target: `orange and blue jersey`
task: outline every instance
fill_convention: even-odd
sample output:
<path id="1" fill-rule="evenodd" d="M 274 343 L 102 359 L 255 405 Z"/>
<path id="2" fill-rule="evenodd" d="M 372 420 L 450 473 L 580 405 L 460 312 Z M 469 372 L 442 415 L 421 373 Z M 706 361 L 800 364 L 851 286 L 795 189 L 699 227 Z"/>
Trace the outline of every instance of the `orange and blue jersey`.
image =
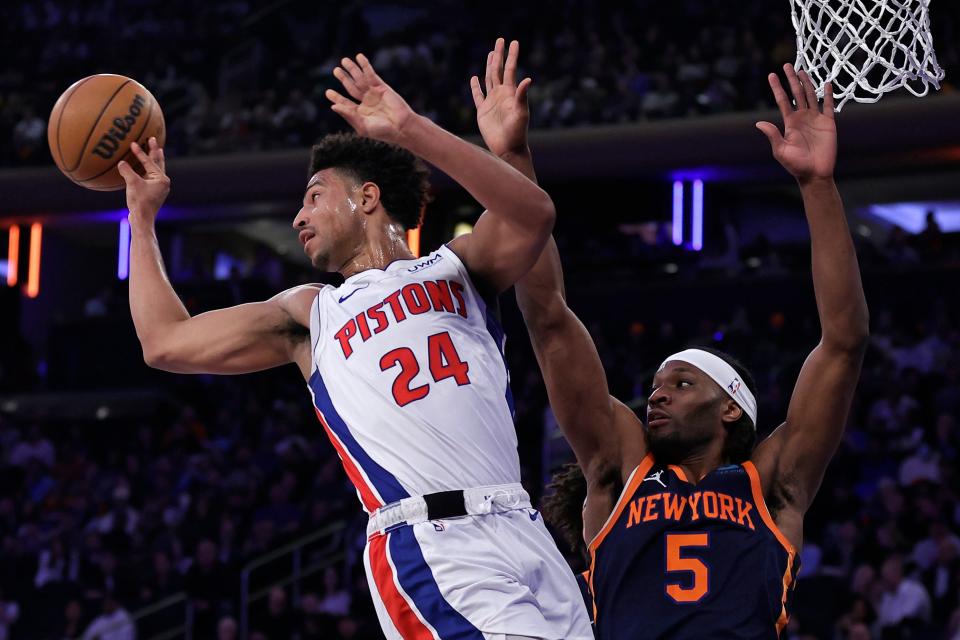
<path id="1" fill-rule="evenodd" d="M 774 522 L 766 506 L 757 470 L 751 462 L 717 468 L 693 485 L 680 467 L 659 464 L 649 454 L 632 473 L 607 523 L 591 543 L 590 587 L 593 595 L 595 623 L 599 639 L 635 640 L 668 638 L 674 640 L 713 638 L 777 639 L 788 622 L 791 593 L 799 566 L 799 555 Z"/>

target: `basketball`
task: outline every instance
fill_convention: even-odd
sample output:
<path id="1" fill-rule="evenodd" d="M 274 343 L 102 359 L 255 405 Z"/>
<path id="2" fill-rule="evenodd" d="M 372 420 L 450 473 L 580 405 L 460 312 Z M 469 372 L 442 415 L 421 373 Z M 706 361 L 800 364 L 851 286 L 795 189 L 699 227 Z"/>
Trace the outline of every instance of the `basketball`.
<path id="1" fill-rule="evenodd" d="M 138 173 L 143 174 L 142 167 L 130 150 L 130 144 L 135 141 L 145 148 L 150 137 L 156 137 L 161 147 L 165 141 L 165 126 L 163 114 L 155 98 L 143 85 L 128 77 L 111 74 L 97 74 L 77 81 L 62 94 L 53 107 L 48 123 L 47 134 L 50 151 L 57 166 L 70 180 L 88 189 L 103 191 L 124 189 L 124 182 L 115 165 L 125 159 Z"/>

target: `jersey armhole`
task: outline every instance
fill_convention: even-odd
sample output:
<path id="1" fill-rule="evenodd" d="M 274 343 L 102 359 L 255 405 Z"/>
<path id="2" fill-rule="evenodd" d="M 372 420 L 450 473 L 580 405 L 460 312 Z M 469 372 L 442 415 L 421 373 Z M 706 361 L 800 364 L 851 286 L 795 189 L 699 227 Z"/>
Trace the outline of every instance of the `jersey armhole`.
<path id="1" fill-rule="evenodd" d="M 319 303 L 320 295 L 324 289 L 320 289 L 311 304 L 309 325 L 311 348 L 311 373 L 317 369 L 315 353 L 320 339 L 320 310 Z"/>
<path id="2" fill-rule="evenodd" d="M 780 543 L 788 553 L 792 557 L 796 555 L 796 549 L 790 542 L 782 532 L 772 517 L 768 509 L 765 501 L 764 494 L 758 472 L 753 462 L 749 460 L 741 464 L 749 478 L 753 498 L 762 519 L 765 524 L 772 532 Z"/>
<path id="3" fill-rule="evenodd" d="M 444 243 L 437 251 L 444 251 L 453 262 L 458 270 L 463 276 L 476 295 L 479 300 L 483 302 L 484 306 L 496 308 L 498 297 L 499 296 L 481 287 L 470 271 L 463 262 L 459 255 L 449 245 L 449 243 Z"/>
<path id="4" fill-rule="evenodd" d="M 590 563 L 588 571 L 588 587 L 593 599 L 593 619 L 596 624 L 598 612 L 596 602 L 596 593 L 594 583 L 594 579 L 596 567 L 596 553 L 599 547 L 623 512 L 631 497 L 654 464 L 654 456 L 648 452 L 641 462 L 628 477 L 620 496 L 607 520 L 597 535 L 587 544 L 590 556 Z"/>

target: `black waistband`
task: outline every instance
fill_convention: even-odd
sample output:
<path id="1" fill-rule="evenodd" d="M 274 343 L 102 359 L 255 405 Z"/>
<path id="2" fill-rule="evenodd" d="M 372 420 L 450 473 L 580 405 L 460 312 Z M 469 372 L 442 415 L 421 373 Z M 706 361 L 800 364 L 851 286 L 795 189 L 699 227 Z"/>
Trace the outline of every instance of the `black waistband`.
<path id="1" fill-rule="evenodd" d="M 432 520 L 457 517 L 466 516 L 467 512 L 465 504 L 464 493 L 462 490 L 453 490 L 429 494 L 422 496 L 427 507 L 427 516 L 428 520 Z"/>

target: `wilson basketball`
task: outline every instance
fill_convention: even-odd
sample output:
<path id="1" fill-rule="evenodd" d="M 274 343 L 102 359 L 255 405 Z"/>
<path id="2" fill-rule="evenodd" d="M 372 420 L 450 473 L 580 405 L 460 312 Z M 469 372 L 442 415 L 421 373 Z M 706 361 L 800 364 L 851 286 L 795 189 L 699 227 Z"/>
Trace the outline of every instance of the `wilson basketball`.
<path id="1" fill-rule="evenodd" d="M 74 182 L 89 189 L 106 191 L 123 189 L 124 182 L 115 165 L 123 159 L 142 175 L 143 169 L 130 150 L 130 144 L 135 141 L 145 148 L 150 137 L 156 137 L 161 147 L 165 140 L 165 126 L 163 114 L 155 98 L 143 85 L 128 77 L 111 74 L 98 74 L 79 80 L 67 89 L 55 103 L 48 122 L 48 141 L 52 156 L 59 169 Z"/>

